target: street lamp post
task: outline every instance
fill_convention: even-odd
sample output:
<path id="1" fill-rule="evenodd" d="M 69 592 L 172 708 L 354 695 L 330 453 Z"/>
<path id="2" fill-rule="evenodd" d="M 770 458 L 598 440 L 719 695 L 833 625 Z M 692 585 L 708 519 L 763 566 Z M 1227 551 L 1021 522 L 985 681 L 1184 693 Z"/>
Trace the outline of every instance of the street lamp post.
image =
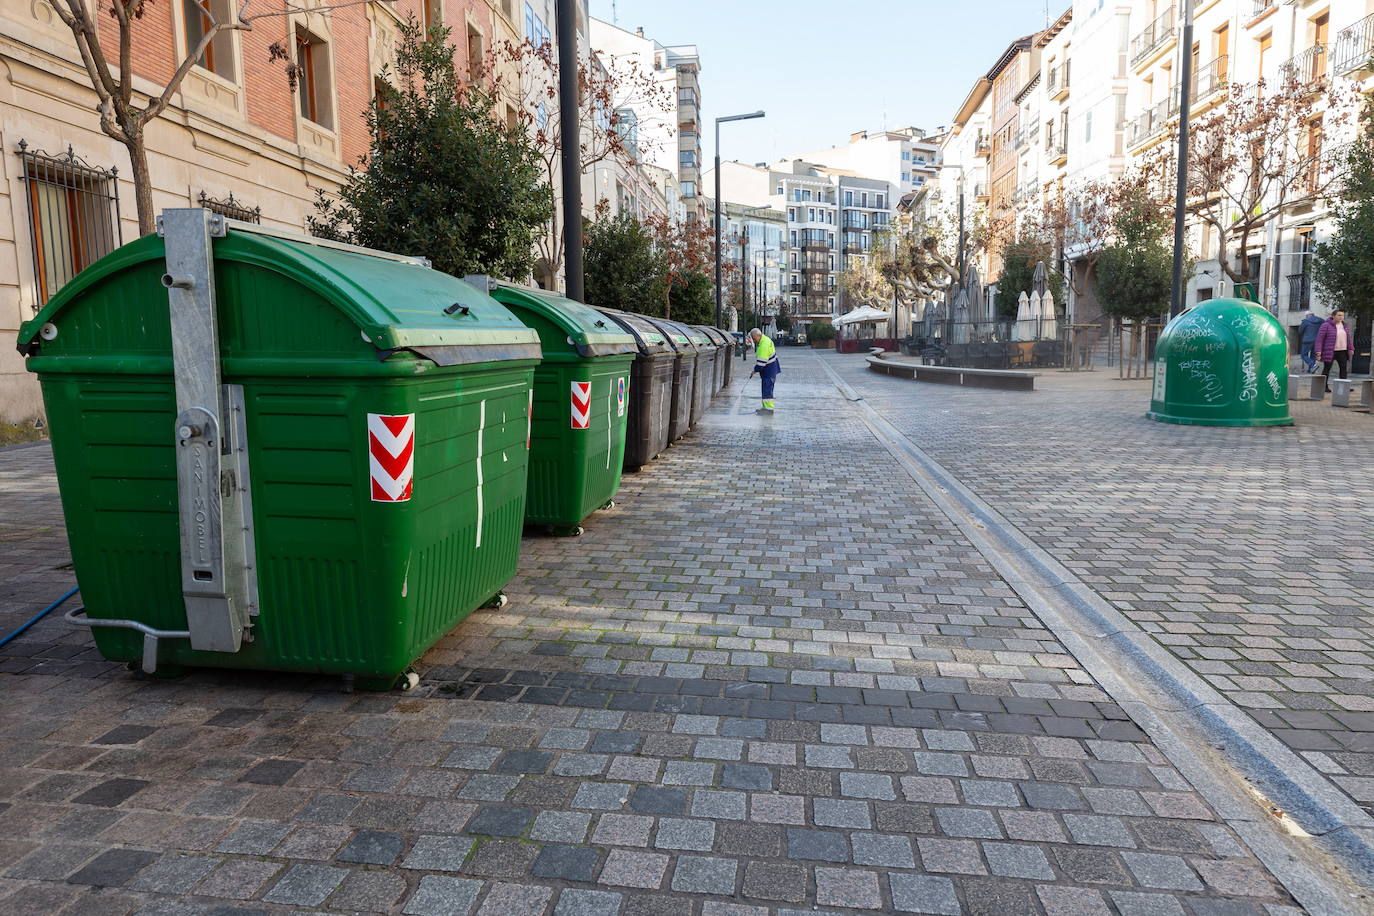
<path id="1" fill-rule="evenodd" d="M 715 118 L 714 183 L 715 205 L 714 228 L 714 238 L 715 242 L 714 261 L 716 312 L 716 327 L 721 329 L 723 320 L 721 233 L 723 203 L 721 197 L 720 124 L 724 122 L 760 118 L 765 116 L 765 112 L 761 110 L 750 113 Z"/>
<path id="2" fill-rule="evenodd" d="M 568 299 L 581 302 L 584 298 L 582 219 L 578 70 L 576 20 L 576 6 L 573 0 L 558 0 L 556 10 L 559 74 L 559 103 L 562 191 L 564 210 L 564 240 L 565 288 Z"/>
<path id="3" fill-rule="evenodd" d="M 1186 217 L 1185 213 L 1189 148 L 1189 122 L 1191 98 L 1192 62 L 1192 44 L 1194 9 L 1194 0 L 1185 0 L 1182 39 L 1180 47 L 1179 126 L 1173 255 L 1172 270 L 1170 318 L 1180 314 L 1183 309 L 1184 296 L 1183 285 L 1183 252 Z"/>

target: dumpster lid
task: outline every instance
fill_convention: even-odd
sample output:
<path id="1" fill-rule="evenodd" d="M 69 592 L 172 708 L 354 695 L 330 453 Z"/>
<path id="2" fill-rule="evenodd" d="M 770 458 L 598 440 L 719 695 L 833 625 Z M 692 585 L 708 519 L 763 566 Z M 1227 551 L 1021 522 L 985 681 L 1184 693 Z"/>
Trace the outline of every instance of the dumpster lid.
<path id="1" fill-rule="evenodd" d="M 713 343 L 718 347 L 727 345 L 728 343 L 725 333 L 719 329 L 709 326 L 699 326 L 699 328 L 708 338 Z"/>
<path id="2" fill-rule="evenodd" d="M 716 343 L 706 332 L 703 328 L 697 326 L 685 325 L 689 336 L 699 349 L 716 350 Z"/>
<path id="3" fill-rule="evenodd" d="M 294 280 L 321 297 L 349 319 L 378 351 L 411 350 L 442 365 L 521 359 L 539 359 L 538 336 L 494 300 L 448 274 L 428 268 L 422 261 L 314 239 L 309 236 L 227 220 L 228 234 L 212 241 L 215 262 L 235 262 L 256 265 Z M 22 324 L 17 341 L 21 353 L 36 353 L 40 329 L 95 285 L 152 261 L 165 261 L 164 239 L 151 234 L 114 250 L 71 279 L 32 320 Z M 159 286 L 149 292 L 165 298 L 166 292 Z"/>
<path id="4" fill-rule="evenodd" d="M 597 310 L 609 317 L 635 338 L 641 354 L 649 355 L 657 353 L 673 353 L 674 351 L 663 332 L 644 316 L 609 308 L 597 307 Z"/>
<path id="5" fill-rule="evenodd" d="M 579 355 L 583 357 L 594 357 L 633 353 L 638 349 L 635 338 L 614 321 L 596 309 L 552 292 L 494 280 L 489 280 L 490 295 L 504 305 L 527 308 L 539 314 L 564 331 Z"/>
<path id="6" fill-rule="evenodd" d="M 648 318 L 649 321 L 663 332 L 672 346 L 679 352 L 687 352 L 694 353 L 699 349 L 705 349 L 696 343 L 696 335 L 691 332 L 688 327 L 678 322 L 661 318 Z"/>

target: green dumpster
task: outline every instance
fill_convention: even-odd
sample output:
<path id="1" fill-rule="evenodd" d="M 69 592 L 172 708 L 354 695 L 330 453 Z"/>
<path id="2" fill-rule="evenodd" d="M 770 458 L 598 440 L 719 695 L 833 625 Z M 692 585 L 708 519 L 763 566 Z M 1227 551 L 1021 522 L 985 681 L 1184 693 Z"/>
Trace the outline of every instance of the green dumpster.
<path id="1" fill-rule="evenodd" d="M 1223 426 L 1291 426 L 1288 405 L 1288 346 L 1282 326 L 1265 308 L 1247 300 L 1227 298 L 1209 300 L 1172 319 L 1158 338 L 1150 418 L 1168 423 Z"/>
<path id="2" fill-rule="evenodd" d="M 19 345 L 41 382 L 74 565 L 85 605 L 68 619 L 93 627 L 98 650 L 112 661 L 142 661 L 145 671 L 211 666 L 341 674 L 368 687 L 390 687 L 430 645 L 499 591 L 516 570 L 524 510 L 528 397 L 539 350 L 537 337 L 494 300 L 419 261 L 225 220 L 200 209 L 164 211 L 160 232 L 124 246 L 83 271 L 19 330 Z"/>
<path id="3" fill-rule="evenodd" d="M 580 533 L 580 524 L 589 514 L 610 503 L 619 489 L 624 459 L 631 367 L 638 351 L 635 338 L 598 310 L 550 292 L 488 280 L 491 295 L 539 335 L 544 360 L 535 371 L 526 522 L 560 534 Z M 484 278 L 469 278 L 480 285 Z"/>

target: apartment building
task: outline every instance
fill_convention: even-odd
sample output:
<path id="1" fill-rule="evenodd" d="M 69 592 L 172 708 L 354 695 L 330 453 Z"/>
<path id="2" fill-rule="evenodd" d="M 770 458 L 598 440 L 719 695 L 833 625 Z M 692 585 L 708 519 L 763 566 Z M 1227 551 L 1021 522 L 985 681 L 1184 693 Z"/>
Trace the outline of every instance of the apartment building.
<path id="1" fill-rule="evenodd" d="M 812 152 L 798 154 L 795 158 L 859 175 L 885 180 L 893 186 L 898 196 L 922 187 L 936 177 L 939 149 L 938 138 L 915 126 L 871 132 L 866 130 L 853 133 L 846 144 Z"/>
<path id="2" fill-rule="evenodd" d="M 1181 48 L 1181 3 L 1170 0 L 1079 0 L 1045 30 L 1013 42 L 990 70 L 976 81 L 941 145 L 942 170 L 936 189 L 909 195 L 905 205 L 917 209 L 950 204 L 960 189 L 971 189 L 974 205 L 987 204 L 990 219 L 1026 220 L 1056 191 L 1118 177 L 1162 144 L 1175 142 L 1179 110 L 1178 77 L 1184 52 L 1192 62 L 1191 116 L 1195 119 L 1223 103 L 1232 84 L 1256 86 L 1262 78 L 1271 92 L 1290 73 L 1309 81 L 1323 76 L 1370 93 L 1374 85 L 1368 62 L 1374 50 L 1374 0 L 1197 0 L 1192 47 Z M 1322 308 L 1321 293 L 1311 282 L 1311 252 L 1332 231 L 1328 202 L 1281 207 L 1275 201 L 1260 205 L 1271 215 L 1244 252 L 1231 251 L 1231 257 L 1248 259 L 1251 274 L 1259 277 L 1263 301 L 1287 325 L 1294 327 L 1308 308 Z M 1187 241 L 1197 266 L 1185 289 L 1187 303 L 1234 292 L 1217 259 L 1218 245 L 1213 232 L 1191 217 Z M 1102 320 L 1094 279 L 1083 251 L 1068 250 L 1063 268 L 1072 278 L 1067 309 L 1072 320 L 1089 323 Z M 1317 120 L 1303 128 L 1309 143 L 1335 152 L 1351 138 Z M 999 267 L 994 256 L 977 262 L 994 280 Z"/>
<path id="3" fill-rule="evenodd" d="M 1127 149 L 1132 160 L 1148 154 L 1157 144 L 1174 141 L 1179 111 L 1178 79 L 1183 53 L 1191 57 L 1190 110 L 1195 119 L 1224 102 L 1233 83 L 1259 88 L 1262 79 L 1270 92 L 1291 74 L 1306 82 L 1324 77 L 1368 93 L 1374 89 L 1374 77 L 1367 64 L 1374 51 L 1374 2 L 1367 0 L 1217 0 L 1197 4 L 1191 49 L 1182 47 L 1181 5 L 1167 0 L 1133 4 L 1130 15 Z M 1289 327 L 1295 326 L 1309 308 L 1322 308 L 1321 291 L 1311 283 L 1311 257 L 1316 245 L 1329 237 L 1332 227 L 1329 201 L 1279 207 L 1277 199 L 1265 210 L 1273 213 L 1245 251 L 1229 251 L 1233 265 L 1248 259 L 1251 275 L 1260 278 L 1261 300 Z M 1211 228 L 1192 220 L 1187 242 L 1198 263 L 1186 289 L 1188 303 L 1234 292 L 1218 260 L 1219 246 Z M 1345 132 L 1323 124 L 1319 113 L 1305 130 L 1313 151 L 1341 149 L 1354 127 L 1346 124 Z"/>
<path id="4" fill-rule="evenodd" d="M 293 5 L 285 15 L 257 19 L 252 30 L 223 32 L 181 84 L 164 116 L 149 124 L 147 137 L 154 208 L 204 206 L 233 217 L 301 230 L 319 189 L 335 189 L 369 146 L 364 117 L 383 65 L 391 61 L 406 17 L 451 28 L 459 72 L 478 73 L 492 43 L 534 31 L 552 37 L 550 0 L 398 0 L 323 8 Z M 27 422 L 42 413 L 38 387 L 12 346 L 17 328 L 83 267 L 139 234 L 130 169 L 126 149 L 100 131 L 96 101 L 72 35 L 45 0 L 0 0 L 0 183 L 0 422 Z M 143 98 L 158 92 L 205 27 L 192 3 L 149 3 L 133 28 L 135 94 Z M 282 61 L 272 61 L 269 45 L 285 46 L 300 75 L 293 90 Z M 279 0 L 266 0 L 255 12 L 284 8 Z M 212 0 L 212 9 L 230 14 L 229 0 Z M 112 29 L 102 33 L 106 43 L 116 40 Z"/>
<path id="5" fill-rule="evenodd" d="M 629 31 L 594 17 L 590 23 L 592 47 L 613 73 L 633 73 L 650 74 L 668 100 L 669 112 L 640 94 L 624 102 L 634 116 L 645 162 L 675 173 L 686 216 L 693 221 L 706 218 L 706 204 L 701 192 L 701 173 L 700 57 L 695 45 L 666 46 L 645 36 L 642 28 Z"/>
<path id="6" fill-rule="evenodd" d="M 738 272 L 736 284 L 726 284 L 739 290 L 738 300 L 733 304 L 768 317 L 759 327 L 770 335 L 778 330 L 776 320 L 786 301 L 783 295 L 783 266 L 786 253 L 783 242 L 786 231 L 786 217 L 783 211 L 767 206 L 750 206 L 728 202 L 722 203 L 722 255 L 726 262 L 733 264 Z M 739 326 L 738 315 L 732 308 L 730 317 L 732 329 L 746 331 L 750 328 Z M 707 209 L 713 214 L 714 200 Z"/>

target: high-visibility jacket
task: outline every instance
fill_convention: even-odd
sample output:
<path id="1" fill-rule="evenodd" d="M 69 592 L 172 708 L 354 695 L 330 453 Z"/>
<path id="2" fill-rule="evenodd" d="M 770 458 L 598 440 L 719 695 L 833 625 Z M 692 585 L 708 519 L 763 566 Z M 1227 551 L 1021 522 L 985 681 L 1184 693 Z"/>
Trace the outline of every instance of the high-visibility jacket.
<path id="1" fill-rule="evenodd" d="M 761 373 L 779 365 L 776 354 L 776 347 L 772 339 L 765 335 L 760 338 L 756 345 L 756 361 L 754 371 Z"/>

